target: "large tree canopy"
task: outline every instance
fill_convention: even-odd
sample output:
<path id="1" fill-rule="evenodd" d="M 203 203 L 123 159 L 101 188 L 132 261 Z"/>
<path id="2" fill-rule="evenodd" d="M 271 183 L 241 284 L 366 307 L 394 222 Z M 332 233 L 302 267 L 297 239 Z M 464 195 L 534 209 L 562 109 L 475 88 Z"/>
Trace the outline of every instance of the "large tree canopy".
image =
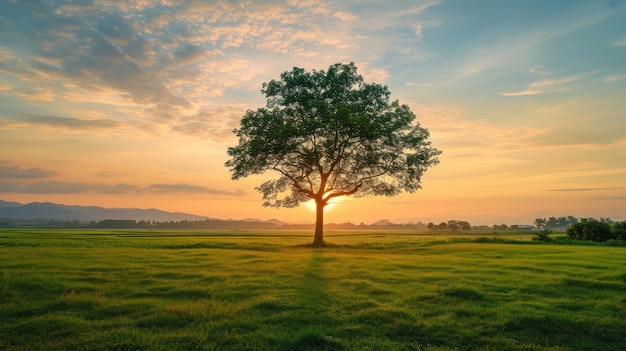
<path id="1" fill-rule="evenodd" d="M 227 150 L 231 159 L 226 162 L 234 180 L 254 174 L 260 174 L 269 170 L 277 172 L 279 178 L 262 183 L 257 189 L 263 196 L 265 206 L 294 207 L 310 199 L 315 199 L 317 211 L 314 245 L 323 245 L 323 208 L 332 198 L 349 195 L 358 196 L 392 196 L 404 191 L 413 192 L 421 188 L 421 178 L 427 168 L 437 164 L 440 151 L 432 147 L 428 140 L 429 132 L 414 121 L 415 116 L 408 107 L 390 99 L 390 92 L 386 86 L 364 83 L 354 64 L 333 64 L 326 70 L 308 72 L 299 67 L 281 74 L 280 79 L 264 83 L 261 91 L 267 99 L 267 106 L 253 111 L 249 110 L 242 119 L 240 128 L 233 131 L 239 137 L 239 144 Z"/>

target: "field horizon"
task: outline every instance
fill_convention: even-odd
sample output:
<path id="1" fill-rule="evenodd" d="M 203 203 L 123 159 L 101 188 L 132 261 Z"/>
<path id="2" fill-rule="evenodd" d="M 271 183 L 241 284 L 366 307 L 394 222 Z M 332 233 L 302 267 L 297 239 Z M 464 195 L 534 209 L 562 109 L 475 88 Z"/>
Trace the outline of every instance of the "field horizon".
<path id="1" fill-rule="evenodd" d="M 388 232 L 326 231 L 327 248 L 311 248 L 312 232 L 173 230 L 86 230 L 0 229 L 0 350 L 590 350 L 622 350 L 626 342 L 626 279 L 624 247 L 595 244 L 540 243 L 532 240 L 532 233 L 488 233 L 459 236 L 421 232 Z"/>

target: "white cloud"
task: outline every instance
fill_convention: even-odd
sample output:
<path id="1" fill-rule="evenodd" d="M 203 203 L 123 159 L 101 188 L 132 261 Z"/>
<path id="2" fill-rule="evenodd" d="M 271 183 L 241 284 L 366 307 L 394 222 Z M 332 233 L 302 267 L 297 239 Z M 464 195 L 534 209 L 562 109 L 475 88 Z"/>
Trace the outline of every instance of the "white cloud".
<path id="1" fill-rule="evenodd" d="M 423 32 L 423 24 L 421 23 L 412 23 L 411 25 L 415 32 L 416 37 L 421 40 Z"/>

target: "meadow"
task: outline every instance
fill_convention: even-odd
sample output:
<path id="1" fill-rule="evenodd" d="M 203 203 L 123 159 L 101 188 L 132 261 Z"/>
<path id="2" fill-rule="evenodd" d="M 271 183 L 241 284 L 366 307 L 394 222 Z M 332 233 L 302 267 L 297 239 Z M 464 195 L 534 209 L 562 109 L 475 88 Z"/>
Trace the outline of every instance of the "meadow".
<path id="1" fill-rule="evenodd" d="M 538 243 L 530 240 L 532 235 L 496 234 L 456 236 L 409 232 L 326 232 L 326 240 L 334 245 L 320 249 L 306 246 L 313 238 L 310 232 L 264 232 L 107 230 L 1 229 L 0 234 L 0 350 L 624 350 L 626 346 L 626 247 L 591 244 Z"/>

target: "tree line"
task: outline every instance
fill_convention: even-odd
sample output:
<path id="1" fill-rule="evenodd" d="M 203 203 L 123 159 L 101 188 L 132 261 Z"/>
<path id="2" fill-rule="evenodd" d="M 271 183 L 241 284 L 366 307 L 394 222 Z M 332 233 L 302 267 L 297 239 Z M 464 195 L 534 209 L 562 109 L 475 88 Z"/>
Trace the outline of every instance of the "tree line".
<path id="1" fill-rule="evenodd" d="M 569 225 L 566 231 L 567 236 L 572 239 L 577 240 L 593 241 L 598 242 L 603 242 L 611 240 L 619 240 L 626 241 L 626 220 L 620 222 L 612 221 L 603 221 L 592 218 L 582 218 L 577 222 Z"/>

